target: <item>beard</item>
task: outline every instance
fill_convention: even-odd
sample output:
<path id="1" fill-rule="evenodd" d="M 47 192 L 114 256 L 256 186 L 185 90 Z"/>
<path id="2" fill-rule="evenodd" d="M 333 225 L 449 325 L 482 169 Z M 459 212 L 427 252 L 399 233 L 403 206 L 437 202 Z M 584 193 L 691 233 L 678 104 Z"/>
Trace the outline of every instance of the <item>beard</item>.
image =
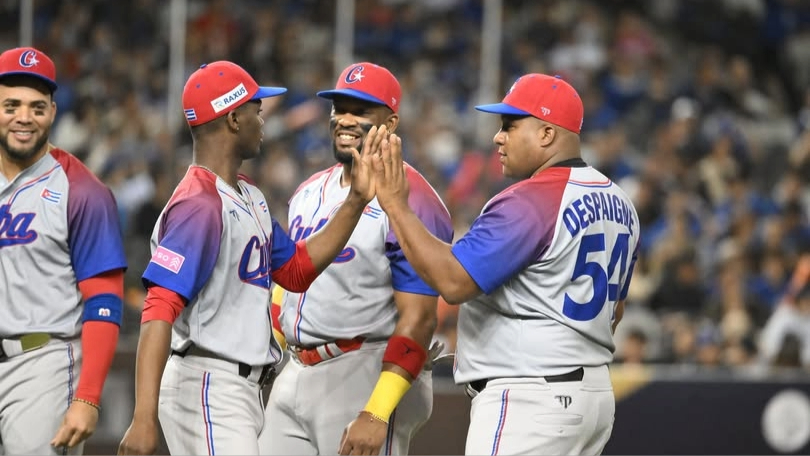
<path id="1" fill-rule="evenodd" d="M 334 118 L 330 120 L 330 130 L 332 133 L 332 141 L 333 155 L 336 161 L 344 165 L 351 165 L 353 162 L 353 156 L 351 151 L 340 150 L 336 144 L 334 135 L 337 130 L 337 123 Z M 358 152 L 362 152 L 363 147 L 369 131 L 374 125 L 371 123 L 360 123 L 359 126 L 363 131 L 357 148 Z"/>
<path id="2" fill-rule="evenodd" d="M 24 162 L 36 155 L 49 141 L 49 130 L 46 130 L 38 140 L 34 144 L 29 147 L 23 148 L 17 148 L 13 147 L 9 144 L 7 136 L 0 136 L 0 146 L 13 161 Z"/>

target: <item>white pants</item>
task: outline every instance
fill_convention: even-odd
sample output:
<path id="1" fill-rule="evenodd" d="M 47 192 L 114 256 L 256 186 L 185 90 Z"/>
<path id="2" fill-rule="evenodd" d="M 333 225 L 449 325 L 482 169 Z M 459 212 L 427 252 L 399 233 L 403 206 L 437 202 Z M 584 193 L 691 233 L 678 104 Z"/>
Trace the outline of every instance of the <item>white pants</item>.
<path id="1" fill-rule="evenodd" d="M 173 355 L 168 362 L 162 378 L 159 401 L 159 419 L 170 453 L 190 455 L 224 455 L 229 454 L 258 455 L 258 436 L 262 428 L 264 419 L 262 399 L 259 384 L 238 375 L 238 365 L 229 361 L 190 355 L 183 357 Z"/>
<path id="2" fill-rule="evenodd" d="M 45 455 L 68 454 L 82 454 L 84 442 L 70 449 L 52 447 L 50 443 L 59 428 L 70 405 L 78 383 L 78 376 L 81 364 L 81 345 L 77 339 L 70 341 L 52 339 L 49 343 L 41 348 L 9 358 L 0 363 L 0 454 L 30 454 Z"/>
<path id="3" fill-rule="evenodd" d="M 615 402 L 607 366 L 593 368 L 584 368 L 583 381 L 548 383 L 543 378 L 504 378 L 489 381 L 485 388 L 472 400 L 471 417 L 466 444 L 465 455 L 524 454 L 541 455 L 599 455 L 609 439 L 614 422 Z"/>

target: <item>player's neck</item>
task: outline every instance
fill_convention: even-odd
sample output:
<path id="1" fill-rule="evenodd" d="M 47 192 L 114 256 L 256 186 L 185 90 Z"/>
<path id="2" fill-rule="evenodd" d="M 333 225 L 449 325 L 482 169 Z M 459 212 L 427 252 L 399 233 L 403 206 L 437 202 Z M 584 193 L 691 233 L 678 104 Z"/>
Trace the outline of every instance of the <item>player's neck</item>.
<path id="1" fill-rule="evenodd" d="M 342 171 L 340 183 L 341 188 L 344 188 L 350 186 L 352 181 L 351 171 L 352 171 L 352 164 L 342 164 Z"/>
<path id="2" fill-rule="evenodd" d="M 48 152 L 55 147 L 50 144 L 49 143 L 34 155 L 21 160 L 10 156 L 5 150 L 0 151 L 0 173 L 5 177 L 8 182 L 12 181 L 15 177 L 36 163 Z"/>
<path id="3" fill-rule="evenodd" d="M 202 168 L 214 174 L 239 193 L 240 193 L 238 183 L 238 174 L 239 164 L 232 164 L 224 160 L 217 161 L 211 160 L 207 160 L 196 158 L 191 165 Z"/>

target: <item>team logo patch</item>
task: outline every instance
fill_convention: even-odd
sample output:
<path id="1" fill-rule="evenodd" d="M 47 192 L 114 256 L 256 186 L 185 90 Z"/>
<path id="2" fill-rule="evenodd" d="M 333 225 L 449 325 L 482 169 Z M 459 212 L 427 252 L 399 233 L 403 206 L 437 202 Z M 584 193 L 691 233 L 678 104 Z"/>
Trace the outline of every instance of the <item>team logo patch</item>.
<path id="1" fill-rule="evenodd" d="M 179 272 L 185 260 L 185 257 L 162 246 L 158 246 L 151 259 L 151 262 L 156 264 L 176 274 Z"/>
<path id="2" fill-rule="evenodd" d="M 364 208 L 363 215 L 367 215 L 375 219 L 379 218 L 383 211 L 379 208 L 375 208 L 369 205 L 368 205 Z"/>
<path id="3" fill-rule="evenodd" d="M 30 68 L 38 64 L 39 62 L 36 57 L 37 54 L 36 51 L 31 50 L 27 50 L 20 55 L 19 63 L 22 67 L 26 68 Z"/>
<path id="4" fill-rule="evenodd" d="M 218 98 L 210 101 L 215 113 L 218 113 L 228 108 L 244 98 L 248 96 L 248 92 L 244 85 L 241 83 L 230 91 Z"/>
<path id="5" fill-rule="evenodd" d="M 52 203 L 58 203 L 61 201 L 62 193 L 51 190 L 47 188 L 43 188 L 40 196 L 45 200 Z"/>
<path id="6" fill-rule="evenodd" d="M 265 201 L 263 200 L 259 202 L 259 205 L 263 212 L 267 213 L 268 211 L 268 209 Z"/>
<path id="7" fill-rule="evenodd" d="M 187 121 L 192 121 L 197 120 L 197 117 L 195 109 L 191 108 L 193 109 L 185 109 L 184 111 Z"/>
<path id="8" fill-rule="evenodd" d="M 363 74 L 364 66 L 362 65 L 358 65 L 349 70 L 344 80 L 346 84 L 351 84 L 362 80 L 364 76 Z"/>

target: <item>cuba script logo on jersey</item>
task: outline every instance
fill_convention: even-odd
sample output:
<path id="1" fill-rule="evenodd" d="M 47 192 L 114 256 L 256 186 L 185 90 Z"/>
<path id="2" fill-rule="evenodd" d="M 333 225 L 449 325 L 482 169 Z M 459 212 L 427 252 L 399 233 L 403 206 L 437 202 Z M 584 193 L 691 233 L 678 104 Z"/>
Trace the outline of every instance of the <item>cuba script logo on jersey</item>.
<path id="1" fill-rule="evenodd" d="M 259 239 L 257 236 L 253 236 L 248 242 L 241 257 L 238 270 L 238 275 L 243 282 L 263 288 L 269 289 L 271 281 L 270 260 L 269 252 L 270 248 L 269 242 L 264 244 Z M 254 252 L 258 252 L 258 264 L 251 267 L 251 259 L 254 258 Z"/>
<path id="2" fill-rule="evenodd" d="M 179 272 L 185 260 L 184 256 L 162 246 L 158 246 L 151 259 L 151 262 L 156 264 L 176 274 Z"/>
<path id="3" fill-rule="evenodd" d="M 228 108 L 235 103 L 249 95 L 243 83 L 240 84 L 227 93 L 218 98 L 210 101 L 215 113 L 218 113 Z"/>
<path id="4" fill-rule="evenodd" d="M 30 243 L 37 239 L 38 235 L 36 231 L 32 230 L 30 226 L 36 215 L 35 213 L 21 213 L 15 216 L 10 210 L 10 204 L 0 206 L 0 248 Z"/>
<path id="5" fill-rule="evenodd" d="M 294 218 L 290 224 L 289 233 L 292 239 L 296 242 L 302 239 L 305 239 L 322 228 L 329 221 L 328 217 L 320 219 L 315 226 L 304 226 L 302 223 L 302 216 L 299 215 Z M 355 258 L 356 252 L 354 248 L 350 247 L 345 247 L 335 259 L 332 263 L 345 263 Z"/>

